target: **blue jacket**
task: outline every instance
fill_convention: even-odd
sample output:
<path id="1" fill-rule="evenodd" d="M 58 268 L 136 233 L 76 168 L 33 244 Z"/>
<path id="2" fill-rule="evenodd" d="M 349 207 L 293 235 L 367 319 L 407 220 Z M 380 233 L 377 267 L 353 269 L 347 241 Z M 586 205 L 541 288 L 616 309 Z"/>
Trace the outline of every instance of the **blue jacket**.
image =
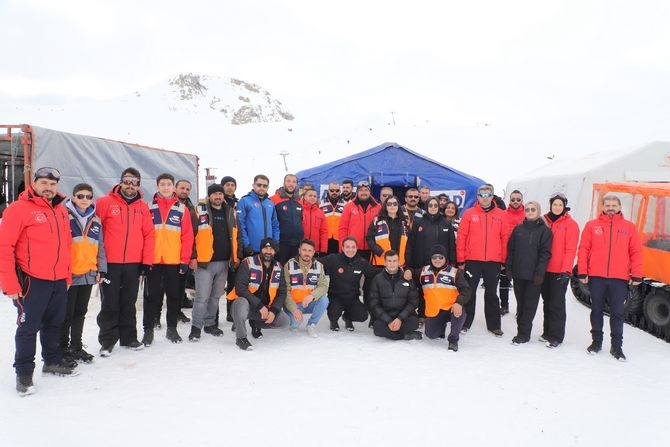
<path id="1" fill-rule="evenodd" d="M 279 224 L 274 204 L 268 197 L 261 199 L 255 192 L 251 191 L 240 199 L 237 206 L 237 210 L 240 230 L 244 249 L 251 247 L 255 253 L 260 252 L 260 243 L 263 238 L 272 237 L 275 241 L 279 241 L 280 235 Z"/>

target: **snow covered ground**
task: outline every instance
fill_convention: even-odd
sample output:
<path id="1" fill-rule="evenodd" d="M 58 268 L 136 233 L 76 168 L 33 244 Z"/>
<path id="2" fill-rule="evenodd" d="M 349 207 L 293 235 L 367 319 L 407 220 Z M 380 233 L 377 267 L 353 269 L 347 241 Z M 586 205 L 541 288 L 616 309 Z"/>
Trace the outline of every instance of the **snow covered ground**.
<path id="1" fill-rule="evenodd" d="M 374 337 L 366 324 L 357 324 L 355 333 L 329 331 L 325 315 L 319 326 L 319 339 L 311 339 L 302 331 L 294 335 L 287 330 L 265 330 L 265 338 L 254 342 L 255 351 L 244 352 L 235 347 L 230 323 L 222 323 L 226 334 L 220 339 L 204 334 L 200 343 L 169 344 L 161 330 L 153 346 L 137 353 L 117 346 L 110 358 L 96 357 L 94 364 L 80 366 L 81 375 L 73 378 L 42 377 L 39 359 L 35 376 L 37 394 L 23 398 L 16 396 L 12 365 L 15 309 L 7 299 L 0 301 L 0 365 L 0 430 L 3 446 L 132 446 L 261 445 L 370 446 L 391 445 L 599 446 L 666 445 L 668 440 L 670 345 L 643 332 L 626 325 L 624 347 L 629 362 L 616 362 L 609 354 L 607 341 L 601 354 L 591 357 L 584 351 L 590 341 L 588 310 L 569 296 L 567 338 L 561 347 L 552 351 L 536 340 L 541 330 L 541 309 L 536 316 L 532 342 L 518 347 L 510 343 L 515 332 L 514 311 L 503 318 L 504 337 L 499 339 L 486 332 L 483 317 L 483 289 L 479 290 L 477 317 L 471 331 L 461 338 L 459 353 L 448 352 L 445 341 L 392 342 Z M 96 318 L 100 299 L 93 296 L 86 322 L 84 340 L 91 352 L 98 354 Z M 182 337 L 188 335 L 189 325 L 179 324 Z"/>

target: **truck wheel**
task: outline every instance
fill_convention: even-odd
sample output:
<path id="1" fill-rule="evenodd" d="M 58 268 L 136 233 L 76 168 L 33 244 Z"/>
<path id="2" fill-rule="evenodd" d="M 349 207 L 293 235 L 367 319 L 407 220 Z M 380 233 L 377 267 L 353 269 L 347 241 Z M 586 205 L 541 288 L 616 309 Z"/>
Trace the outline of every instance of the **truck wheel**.
<path id="1" fill-rule="evenodd" d="M 583 284 L 577 277 L 577 266 L 575 266 L 573 270 L 573 274 L 570 278 L 570 284 L 573 294 L 577 299 L 581 303 L 590 308 L 591 302 L 590 292 L 588 284 Z"/>
<path id="2" fill-rule="evenodd" d="M 661 333 L 670 330 L 670 295 L 662 290 L 656 290 L 645 299 L 644 304 L 644 315 L 648 325 L 652 326 L 655 333 Z"/>

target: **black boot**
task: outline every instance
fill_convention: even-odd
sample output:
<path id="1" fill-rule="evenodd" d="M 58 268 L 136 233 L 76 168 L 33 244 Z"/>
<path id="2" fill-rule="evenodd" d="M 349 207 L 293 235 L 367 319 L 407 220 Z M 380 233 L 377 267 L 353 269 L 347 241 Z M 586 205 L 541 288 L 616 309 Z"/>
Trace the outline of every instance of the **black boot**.
<path id="1" fill-rule="evenodd" d="M 183 341 L 179 334 L 178 333 L 176 327 L 168 327 L 166 333 L 166 338 L 173 343 L 180 343 Z"/>

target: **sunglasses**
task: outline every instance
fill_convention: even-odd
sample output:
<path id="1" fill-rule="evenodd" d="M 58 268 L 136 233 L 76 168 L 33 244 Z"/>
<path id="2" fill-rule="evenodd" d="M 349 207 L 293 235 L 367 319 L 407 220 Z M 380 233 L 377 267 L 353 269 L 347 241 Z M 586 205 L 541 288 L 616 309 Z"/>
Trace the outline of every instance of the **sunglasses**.
<path id="1" fill-rule="evenodd" d="M 46 178 L 52 180 L 59 181 L 61 174 L 57 169 L 49 167 L 42 167 L 36 171 L 34 176 L 34 180 L 41 178 Z"/>
<path id="2" fill-rule="evenodd" d="M 257 183 L 255 183 L 255 186 L 261 188 L 269 188 L 269 184 Z"/>
<path id="3" fill-rule="evenodd" d="M 531 208 L 525 208 L 525 212 L 533 212 L 537 211 L 537 208 L 533 207 Z"/>
<path id="4" fill-rule="evenodd" d="M 431 258 L 433 260 L 440 260 L 445 259 L 445 257 L 444 255 L 436 254 L 434 255 L 432 255 Z"/>
<path id="5" fill-rule="evenodd" d="M 139 186 L 140 184 L 140 179 L 139 179 L 135 177 L 126 177 L 122 179 L 122 184 L 126 185 L 127 186 Z"/>
<path id="6" fill-rule="evenodd" d="M 398 206 L 399 204 L 398 202 L 394 201 L 387 201 L 386 204 L 388 206 Z"/>
<path id="7" fill-rule="evenodd" d="M 428 204 L 427 208 L 438 208 L 439 206 L 440 205 L 436 203 L 435 203 Z"/>
<path id="8" fill-rule="evenodd" d="M 93 195 L 91 194 L 76 194 L 75 197 L 79 200 L 91 200 L 93 199 Z"/>
<path id="9" fill-rule="evenodd" d="M 479 193 L 478 196 L 482 198 L 488 198 L 492 197 L 492 194 L 490 193 Z"/>
<path id="10" fill-rule="evenodd" d="M 406 195 L 405 197 L 408 199 L 418 199 L 419 197 L 419 195 Z"/>
<path id="11" fill-rule="evenodd" d="M 512 198 L 511 197 L 510 202 L 520 202 L 523 200 L 519 198 Z"/>
<path id="12" fill-rule="evenodd" d="M 340 189 L 329 189 L 329 192 L 334 193 L 340 192 Z"/>

